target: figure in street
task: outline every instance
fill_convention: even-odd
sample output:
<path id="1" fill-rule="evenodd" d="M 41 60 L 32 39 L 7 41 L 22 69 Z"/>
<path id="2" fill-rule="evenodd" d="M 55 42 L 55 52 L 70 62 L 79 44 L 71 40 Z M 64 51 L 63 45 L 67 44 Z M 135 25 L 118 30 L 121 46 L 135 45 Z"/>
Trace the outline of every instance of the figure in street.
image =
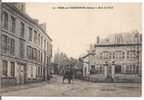
<path id="1" fill-rule="evenodd" d="M 73 72 L 71 68 L 67 68 L 64 72 L 63 77 L 63 82 L 64 84 L 64 80 L 67 79 L 69 84 L 71 84 L 71 83 L 73 76 Z"/>

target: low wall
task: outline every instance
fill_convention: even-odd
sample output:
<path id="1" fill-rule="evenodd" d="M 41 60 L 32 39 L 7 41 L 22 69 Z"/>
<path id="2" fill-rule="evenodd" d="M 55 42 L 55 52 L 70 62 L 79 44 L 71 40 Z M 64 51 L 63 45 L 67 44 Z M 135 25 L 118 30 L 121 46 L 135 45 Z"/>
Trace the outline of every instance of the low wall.
<path id="1" fill-rule="evenodd" d="M 11 77 L 6 77 L 8 78 L 2 78 L 2 81 L 1 79 L 2 83 L 1 82 L 2 86 L 2 87 L 15 86 L 16 84 L 16 79 Z"/>
<path id="2" fill-rule="evenodd" d="M 140 83 L 142 78 L 138 75 L 134 74 L 115 74 L 115 77 L 112 79 L 113 78 L 109 79 L 105 78 L 104 75 L 105 74 L 94 74 L 96 75 L 92 75 L 86 76 L 82 78 L 81 79 L 81 80 L 93 82 L 108 82 L 123 83 Z"/>
<path id="3" fill-rule="evenodd" d="M 139 82 L 137 83 L 141 82 L 142 77 L 141 77 L 137 74 L 116 74 L 113 80 L 115 82 Z"/>

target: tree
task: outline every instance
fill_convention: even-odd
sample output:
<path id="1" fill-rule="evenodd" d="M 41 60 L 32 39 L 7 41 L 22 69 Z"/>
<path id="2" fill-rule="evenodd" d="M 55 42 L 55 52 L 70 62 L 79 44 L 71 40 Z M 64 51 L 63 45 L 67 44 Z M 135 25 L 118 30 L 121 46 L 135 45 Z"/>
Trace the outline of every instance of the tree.
<path id="1" fill-rule="evenodd" d="M 69 62 L 69 59 L 65 53 L 61 52 L 62 53 L 56 53 L 54 56 L 54 64 L 58 64 L 57 65 L 58 68 L 57 68 L 59 72 L 59 74 L 62 74 L 65 67 Z"/>

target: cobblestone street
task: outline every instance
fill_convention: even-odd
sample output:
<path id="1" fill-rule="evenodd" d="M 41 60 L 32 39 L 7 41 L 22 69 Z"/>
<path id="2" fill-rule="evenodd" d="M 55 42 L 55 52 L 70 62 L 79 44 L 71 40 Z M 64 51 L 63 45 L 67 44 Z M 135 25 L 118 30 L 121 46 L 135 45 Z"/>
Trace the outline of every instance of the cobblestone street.
<path id="1" fill-rule="evenodd" d="M 62 83 L 62 81 L 61 77 L 57 76 L 53 76 L 55 77 L 48 83 L 44 83 L 40 85 L 34 87 L 29 86 L 28 88 L 25 88 L 18 90 L 3 92 L 0 93 L 2 95 L 7 95 L 12 96 L 16 95 L 25 96 L 140 96 L 141 94 L 141 90 L 140 92 L 141 86 L 141 85 L 137 83 L 94 83 L 77 80 L 75 80 L 71 83 L 73 84 L 67 84 L 66 80 L 65 83 Z"/>

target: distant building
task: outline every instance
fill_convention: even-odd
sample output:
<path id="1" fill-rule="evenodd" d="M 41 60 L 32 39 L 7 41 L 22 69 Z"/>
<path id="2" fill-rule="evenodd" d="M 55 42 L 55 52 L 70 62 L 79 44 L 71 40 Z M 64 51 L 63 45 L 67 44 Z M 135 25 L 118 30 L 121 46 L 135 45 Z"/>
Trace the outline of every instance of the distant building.
<path id="1" fill-rule="evenodd" d="M 87 72 L 87 76 L 90 75 L 96 75 L 101 76 L 107 78 L 107 77 L 111 77 L 112 79 L 123 78 L 128 78 L 140 79 L 142 68 L 142 34 L 141 34 L 137 32 L 132 32 L 134 33 L 126 33 L 114 34 L 110 36 L 107 38 L 100 40 L 100 38 L 96 38 L 98 39 L 96 44 L 91 47 L 90 49 L 87 57 L 83 57 L 86 58 L 88 60 L 89 72 L 85 71 Z M 84 70 L 85 68 L 85 63 L 83 68 Z M 85 60 L 84 58 L 83 60 Z"/>
<path id="2" fill-rule="evenodd" d="M 25 4 L 23 3 L 0 3 L 0 17 L 1 21 L 0 26 L 0 72 L 0 86 L 3 85 L 7 86 L 8 85 L 24 84 L 25 83 L 46 80 L 48 75 L 48 65 L 50 65 L 52 54 L 52 40 L 48 35 L 46 32 L 46 27 L 44 23 L 40 25 L 36 19 L 33 19 L 25 13 Z"/>

